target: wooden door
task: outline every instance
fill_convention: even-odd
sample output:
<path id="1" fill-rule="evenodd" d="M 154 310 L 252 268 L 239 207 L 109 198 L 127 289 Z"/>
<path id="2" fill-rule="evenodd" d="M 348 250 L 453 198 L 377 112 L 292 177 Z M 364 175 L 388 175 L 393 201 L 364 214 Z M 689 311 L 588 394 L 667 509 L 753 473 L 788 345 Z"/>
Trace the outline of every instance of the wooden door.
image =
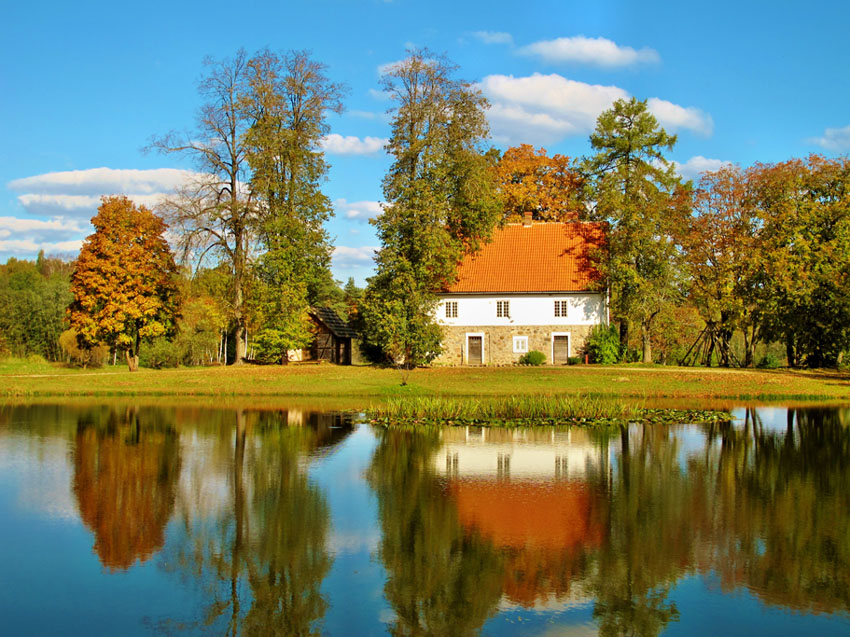
<path id="1" fill-rule="evenodd" d="M 467 344 L 468 348 L 468 364 L 475 365 L 480 365 L 483 361 L 483 345 L 481 336 L 469 336 Z"/>
<path id="2" fill-rule="evenodd" d="M 569 352 L 569 336 L 565 335 L 557 335 L 553 337 L 553 363 L 557 365 L 567 364 Z"/>

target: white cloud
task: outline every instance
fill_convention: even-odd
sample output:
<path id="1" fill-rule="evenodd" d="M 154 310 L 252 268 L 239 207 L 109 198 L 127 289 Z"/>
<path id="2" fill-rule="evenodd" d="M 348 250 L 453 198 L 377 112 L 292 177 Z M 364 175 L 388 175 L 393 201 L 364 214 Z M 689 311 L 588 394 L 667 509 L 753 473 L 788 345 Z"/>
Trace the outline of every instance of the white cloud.
<path id="1" fill-rule="evenodd" d="M 485 44 L 496 44 L 513 45 L 513 36 L 509 33 L 503 32 L 481 31 L 472 32 L 472 36 Z"/>
<path id="2" fill-rule="evenodd" d="M 114 169 L 102 167 L 91 169 L 50 173 L 14 180 L 7 185 L 11 190 L 28 193 L 74 195 L 98 195 L 119 193 L 152 194 L 173 191 L 188 179 L 197 176 L 191 171 L 167 168 L 146 170 L 130 169 Z"/>
<path id="3" fill-rule="evenodd" d="M 0 253 L 33 256 L 42 249 L 47 253 L 79 251 L 83 237 L 92 231 L 91 226 L 84 221 L 94 217 L 104 195 L 125 194 L 136 203 L 152 208 L 186 182 L 203 176 L 191 171 L 167 168 L 147 170 L 129 169 L 114 169 L 102 167 L 92 169 L 49 173 L 18 179 L 7 184 L 10 189 L 20 193 L 17 198 L 27 212 L 42 219 L 0 217 Z"/>
<path id="4" fill-rule="evenodd" d="M 26 219 L 22 219 L 14 217 L 0 217 L 0 233 L 7 233 L 1 236 L 8 236 L 14 232 L 34 232 L 42 234 L 58 234 L 79 233 L 84 232 L 87 230 L 75 220 L 69 220 L 61 218 L 56 218 L 48 220 Z"/>
<path id="5" fill-rule="evenodd" d="M 382 119 L 382 114 L 371 111 L 357 110 L 351 110 L 347 112 L 348 115 L 362 119 L 373 120 L 378 120 Z"/>
<path id="6" fill-rule="evenodd" d="M 200 173 L 170 168 L 145 170 L 129 169 L 96 168 L 92 169 L 48 173 L 10 181 L 8 187 L 12 190 L 23 193 L 17 199 L 30 214 L 50 217 L 70 215 L 89 218 L 94 215 L 103 195 L 124 194 L 138 204 L 152 207 L 158 204 L 162 197 L 172 192 L 188 181 L 201 177 Z"/>
<path id="7" fill-rule="evenodd" d="M 697 180 L 702 173 L 716 171 L 725 166 L 731 165 L 733 162 L 717 159 L 707 158 L 700 155 L 697 155 L 682 163 L 675 161 L 671 162 L 674 166 L 675 170 L 684 178 Z"/>
<path id="8" fill-rule="evenodd" d="M 334 200 L 334 207 L 347 219 L 351 219 L 365 222 L 380 215 L 383 211 L 381 202 L 364 200 L 362 201 L 348 202 L 345 198 Z"/>
<path id="9" fill-rule="evenodd" d="M 662 126 L 673 130 L 688 129 L 707 137 L 713 133 L 713 120 L 709 115 L 694 107 L 683 107 L 662 99 L 652 97 L 647 100 L 647 108 L 656 118 Z"/>
<path id="10" fill-rule="evenodd" d="M 512 144 L 523 143 L 542 144 L 554 143 L 569 135 L 584 135 L 593 130 L 598 116 L 618 99 L 629 99 L 629 93 L 618 86 L 592 84 L 571 80 L 557 74 L 534 74 L 530 76 L 518 77 L 503 75 L 491 75 L 484 78 L 479 86 L 492 105 L 488 115 L 495 142 Z M 649 98 L 648 107 L 664 126 L 673 129 L 687 128 L 708 136 L 713 126 L 710 116 L 694 108 L 686 108 L 658 98 Z"/>
<path id="11" fill-rule="evenodd" d="M 27 256 L 34 255 L 39 251 L 43 249 L 46 254 L 55 254 L 74 253 L 79 252 L 83 241 L 82 239 L 59 242 L 41 242 L 30 239 L 14 239 L 10 240 L 0 240 L 0 254 L 18 254 Z"/>
<path id="12" fill-rule="evenodd" d="M 339 245 L 335 247 L 332 258 L 334 266 L 342 269 L 358 267 L 370 267 L 374 265 L 374 255 L 378 248 L 373 246 L 353 247 Z"/>
<path id="13" fill-rule="evenodd" d="M 820 137 L 811 138 L 807 141 L 818 145 L 825 149 L 837 152 L 842 152 L 850 150 L 850 125 L 842 128 L 826 128 L 824 134 Z"/>
<path id="14" fill-rule="evenodd" d="M 389 100 L 393 97 L 389 92 L 383 91 L 378 90 L 371 87 L 368 91 L 369 95 L 375 100 L 384 102 Z"/>
<path id="15" fill-rule="evenodd" d="M 629 66 L 641 63 L 655 63 L 660 61 L 660 56 L 654 49 L 644 48 L 637 50 L 631 47 L 618 45 L 614 42 L 605 38 L 590 38 L 583 36 L 574 36 L 536 42 L 518 49 L 520 54 L 539 57 L 550 63 L 573 63 L 588 64 L 608 68 Z"/>
<path id="16" fill-rule="evenodd" d="M 90 218 L 94 216 L 101 202 L 101 196 L 50 194 L 25 194 L 18 197 L 19 201 L 29 214 L 40 216 L 63 216 L 68 214 L 86 218 Z M 129 198 L 137 204 L 152 208 L 159 204 L 166 193 L 150 195 L 127 194 Z"/>
<path id="17" fill-rule="evenodd" d="M 628 98 L 628 93 L 619 87 L 588 84 L 568 79 L 556 74 L 545 75 L 537 73 L 530 76 L 520 77 L 501 75 L 491 75 L 483 78 L 480 88 L 492 103 L 488 115 L 495 140 L 511 143 L 525 142 L 538 144 L 554 142 L 570 135 L 584 134 L 592 130 L 598 115 L 616 100 Z"/>
<path id="18" fill-rule="evenodd" d="M 407 60 L 407 58 L 403 59 L 378 65 L 377 69 L 378 75 L 383 75 L 390 72 L 399 66 L 404 64 Z M 374 91 L 375 93 L 379 93 L 379 91 Z M 370 90 L 371 93 L 374 90 Z"/>
<path id="19" fill-rule="evenodd" d="M 344 136 L 337 134 L 329 134 L 322 139 L 321 144 L 322 148 L 327 152 L 331 154 L 348 155 L 365 155 L 374 154 L 382 150 L 388 142 L 388 139 L 376 137 L 367 136 L 362 139 L 356 136 Z"/>

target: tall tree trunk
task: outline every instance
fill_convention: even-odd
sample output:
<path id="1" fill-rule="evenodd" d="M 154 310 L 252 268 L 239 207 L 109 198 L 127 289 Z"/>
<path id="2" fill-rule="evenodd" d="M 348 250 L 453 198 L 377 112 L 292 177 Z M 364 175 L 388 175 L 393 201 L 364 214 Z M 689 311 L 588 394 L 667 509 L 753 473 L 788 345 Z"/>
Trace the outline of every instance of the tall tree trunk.
<path id="1" fill-rule="evenodd" d="M 790 367 L 797 367 L 797 355 L 794 341 L 793 334 L 790 333 L 786 335 L 786 352 L 787 362 Z"/>
<path id="2" fill-rule="evenodd" d="M 234 334 L 235 340 L 235 354 L 234 365 L 241 365 L 244 361 L 246 355 L 245 322 L 243 314 L 243 293 L 242 288 L 243 282 L 243 278 L 240 271 L 239 277 L 234 277 L 235 297 L 234 307 L 235 319 L 235 330 Z"/>
<path id="3" fill-rule="evenodd" d="M 756 328 L 752 326 L 752 333 L 750 333 L 749 328 L 745 325 L 743 329 L 744 341 L 744 356 L 743 367 L 748 368 L 753 366 L 754 362 L 754 354 L 756 339 Z"/>
<path id="4" fill-rule="evenodd" d="M 130 372 L 134 372 L 138 370 L 139 360 L 138 355 L 133 353 L 130 348 L 125 351 L 126 359 L 128 366 Z"/>
<path id="5" fill-rule="evenodd" d="M 233 264 L 234 284 L 234 315 L 236 327 L 235 332 L 235 356 L 234 365 L 242 365 L 246 356 L 244 301 L 243 287 L 245 283 L 246 267 L 245 234 L 246 230 L 240 222 L 235 225 L 234 232 Z M 239 214 L 239 205 L 236 194 L 238 190 L 238 174 L 234 171 L 231 175 L 231 204 L 233 219 L 237 219 Z"/>
<path id="6" fill-rule="evenodd" d="M 643 326 L 641 331 L 642 345 L 642 363 L 653 363 L 652 352 L 652 348 L 650 330 L 648 326 Z"/>
<path id="7" fill-rule="evenodd" d="M 137 332 L 135 339 L 135 342 L 125 351 L 128 367 L 130 372 L 134 372 L 138 370 L 139 364 L 139 352 L 141 339 Z"/>
<path id="8" fill-rule="evenodd" d="M 646 319 L 641 321 L 642 355 L 642 363 L 653 363 L 651 338 L 652 330 L 652 326 L 655 318 L 661 310 L 656 310 L 649 315 Z"/>
<path id="9" fill-rule="evenodd" d="M 623 317 L 620 321 L 619 327 L 620 349 L 620 359 L 625 360 L 627 355 L 629 340 L 630 327 L 629 318 Z"/>

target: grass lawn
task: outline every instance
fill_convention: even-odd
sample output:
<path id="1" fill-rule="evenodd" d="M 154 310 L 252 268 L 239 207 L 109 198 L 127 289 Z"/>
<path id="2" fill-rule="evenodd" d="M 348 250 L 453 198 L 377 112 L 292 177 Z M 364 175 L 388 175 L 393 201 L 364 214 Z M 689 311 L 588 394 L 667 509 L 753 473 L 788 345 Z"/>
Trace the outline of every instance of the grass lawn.
<path id="1" fill-rule="evenodd" d="M 443 395 L 510 396 L 528 394 L 592 394 L 661 403 L 680 401 L 726 401 L 730 404 L 762 402 L 795 403 L 805 401 L 850 402 L 850 374 L 831 371 L 763 370 L 724 370 L 632 365 L 549 367 L 468 367 L 417 369 L 410 372 L 404 387 L 400 371 L 364 366 L 337 366 L 329 364 L 291 364 L 287 366 L 257 366 L 194 368 L 159 370 L 143 369 L 131 374 L 122 366 L 88 370 L 75 369 L 57 365 L 12 360 L 0 362 L 0 401 L 42 397 L 107 397 L 140 396 L 227 400 L 251 396 L 251 402 L 274 402 L 277 397 L 362 408 L 387 397 Z"/>

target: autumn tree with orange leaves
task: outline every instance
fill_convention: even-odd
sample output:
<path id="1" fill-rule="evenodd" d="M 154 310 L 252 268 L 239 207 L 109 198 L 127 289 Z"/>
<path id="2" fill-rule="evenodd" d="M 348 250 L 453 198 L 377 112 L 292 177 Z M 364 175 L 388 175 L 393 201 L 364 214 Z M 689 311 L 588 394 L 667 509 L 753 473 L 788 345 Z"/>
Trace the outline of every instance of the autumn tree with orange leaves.
<path id="1" fill-rule="evenodd" d="M 166 225 L 162 219 L 143 206 L 137 206 L 125 197 L 103 197 L 97 214 L 91 221 L 96 230 L 83 244 L 71 281 L 71 289 L 74 299 L 68 310 L 71 327 L 77 332 L 80 345 L 90 347 L 101 342 L 124 352 L 130 371 L 138 370 L 139 349 L 142 341 L 161 336 L 174 336 L 180 303 L 175 277 L 177 270 L 173 255 L 164 236 Z"/>
<path id="2" fill-rule="evenodd" d="M 582 198 L 583 180 L 579 172 L 573 169 L 570 158 L 559 154 L 549 157 L 545 148 L 535 149 L 532 145 L 524 144 L 507 149 L 494 169 L 496 173 L 504 205 L 504 216 L 509 221 L 517 221 L 527 212 L 531 212 L 533 219 L 543 221 L 571 221 L 581 217 L 585 210 Z"/>
<path id="3" fill-rule="evenodd" d="M 759 297 L 764 284 L 761 272 L 759 230 L 761 225 L 750 182 L 754 171 L 726 165 L 718 171 L 705 173 L 700 180 L 693 199 L 694 214 L 687 216 L 677 239 L 682 248 L 683 265 L 689 274 L 689 297 L 706 323 L 706 333 L 711 335 L 709 347 L 705 351 L 704 364 L 710 364 L 716 353 L 720 365 L 727 367 L 736 362 L 748 367 L 754 363 L 755 344 L 761 339 L 765 306 Z M 744 359 L 735 362 L 731 346 L 732 335 L 738 329 L 744 335 Z"/>

